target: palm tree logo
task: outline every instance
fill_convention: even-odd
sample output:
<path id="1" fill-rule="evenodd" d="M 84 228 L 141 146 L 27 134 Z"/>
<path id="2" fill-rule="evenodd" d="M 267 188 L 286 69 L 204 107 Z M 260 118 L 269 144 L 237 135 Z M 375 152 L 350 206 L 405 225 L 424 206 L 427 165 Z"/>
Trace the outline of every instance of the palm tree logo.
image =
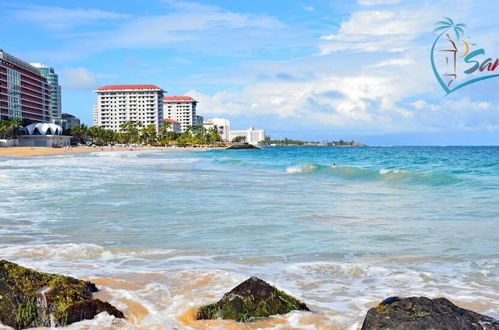
<path id="1" fill-rule="evenodd" d="M 457 24 L 449 17 L 444 17 L 443 20 L 436 23 L 433 32 L 439 34 L 434 43 L 432 48 L 431 59 L 433 71 L 438 81 L 447 94 L 451 93 L 451 85 L 458 79 L 457 70 L 457 57 L 458 49 L 457 42 L 459 42 L 465 31 L 466 25 L 461 23 Z M 443 49 L 439 49 L 438 52 L 445 54 L 445 62 L 446 66 L 451 65 L 453 71 L 442 74 L 439 74 L 435 64 L 434 55 L 435 47 L 440 40 L 444 35 L 449 46 Z M 467 42 L 466 44 L 467 53 L 469 50 L 469 46 Z M 454 39 L 451 35 L 453 31 Z M 446 82 L 443 80 L 445 79 L 449 80 Z M 463 42 L 466 42 L 464 39 Z"/>
<path id="2" fill-rule="evenodd" d="M 464 53 L 458 56 L 466 61 L 467 56 L 477 52 L 476 50 L 470 54 L 470 43 L 466 40 L 463 37 L 467 28 L 466 24 L 460 23 L 456 24 L 453 19 L 444 16 L 443 20 L 436 23 L 433 32 L 438 34 L 431 49 L 431 63 L 434 74 L 439 84 L 443 88 L 447 95 L 463 87 L 479 81 L 496 77 L 499 77 L 499 74 L 489 75 L 468 80 L 456 85 L 455 82 L 458 78 L 457 69 L 457 60 L 458 44 L 464 45 Z M 441 74 L 437 68 L 435 59 L 435 55 L 441 53 L 445 54 L 445 62 L 446 66 L 452 65 L 452 71 Z M 440 45 L 444 43 L 441 41 L 444 36 L 447 44 L 451 47 L 436 50 L 437 44 Z M 447 83 L 443 80 L 448 80 Z"/>
<path id="3" fill-rule="evenodd" d="M 467 27 L 466 25 L 461 23 L 457 24 L 456 25 L 452 19 L 448 17 L 443 17 L 445 18 L 441 21 L 440 21 L 435 24 L 436 28 L 432 31 L 435 33 L 441 33 L 439 37 L 450 29 L 453 29 L 457 41 L 459 41 L 464 34 L 464 29 L 468 28 Z"/>

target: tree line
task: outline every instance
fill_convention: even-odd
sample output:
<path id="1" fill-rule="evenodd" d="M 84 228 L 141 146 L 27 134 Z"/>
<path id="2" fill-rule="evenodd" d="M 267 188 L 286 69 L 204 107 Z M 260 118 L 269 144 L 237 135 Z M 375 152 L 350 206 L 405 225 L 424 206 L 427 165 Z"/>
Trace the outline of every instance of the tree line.
<path id="1" fill-rule="evenodd" d="M 144 125 L 140 122 L 128 121 L 120 125 L 120 132 L 117 132 L 97 126 L 89 127 L 85 125 L 76 126 L 65 132 L 65 134 L 72 135 L 74 143 L 90 144 L 98 146 L 120 144 L 136 144 L 162 146 L 173 145 L 185 146 L 192 145 L 221 145 L 225 144 L 217 129 L 214 128 L 206 129 L 203 125 L 190 127 L 184 132 L 180 133 L 174 132 L 171 128 L 171 123 L 164 123 L 157 132 L 154 124 Z"/>
<path id="2" fill-rule="evenodd" d="M 11 120 L 0 120 L 0 138 L 4 139 L 7 138 L 15 138 L 18 134 L 19 128 L 22 122 L 18 119 L 13 119 Z"/>

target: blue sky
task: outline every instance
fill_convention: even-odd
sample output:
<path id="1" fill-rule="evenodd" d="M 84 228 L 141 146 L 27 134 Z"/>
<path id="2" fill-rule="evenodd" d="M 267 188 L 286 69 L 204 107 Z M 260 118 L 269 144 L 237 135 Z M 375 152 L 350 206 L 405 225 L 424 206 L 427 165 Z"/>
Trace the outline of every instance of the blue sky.
<path id="1" fill-rule="evenodd" d="M 199 113 L 207 118 L 216 116 L 230 119 L 233 128 L 260 127 L 274 138 L 290 137 L 315 140 L 356 139 L 371 144 L 395 145 L 412 144 L 461 145 L 468 144 L 499 145 L 499 79 L 492 79 L 469 86 L 447 96 L 435 79 L 430 64 L 430 48 L 437 35 L 432 33 L 435 22 L 447 16 L 467 25 L 466 37 L 493 59 L 499 57 L 499 24 L 496 19 L 499 3 L 490 1 L 452 0 L 413 1 L 403 0 L 365 0 L 351 1 L 317 0 L 189 1 L 167 0 L 89 1 L 13 1 L 0 3 L 0 48 L 30 62 L 41 62 L 53 66 L 59 74 L 63 91 L 63 111 L 78 115 L 86 124 L 91 124 L 92 108 L 97 96 L 91 91 L 105 84 L 152 83 L 162 87 L 171 95 L 190 95 L 199 100 Z"/>

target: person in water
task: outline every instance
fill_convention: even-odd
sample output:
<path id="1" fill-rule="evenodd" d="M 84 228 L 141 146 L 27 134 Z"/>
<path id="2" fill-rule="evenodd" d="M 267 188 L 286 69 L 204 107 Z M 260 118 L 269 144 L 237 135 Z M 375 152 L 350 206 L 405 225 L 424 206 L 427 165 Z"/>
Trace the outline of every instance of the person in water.
<path id="1" fill-rule="evenodd" d="M 334 164 L 333 162 L 332 168 L 336 168 L 337 167 L 335 162 Z"/>

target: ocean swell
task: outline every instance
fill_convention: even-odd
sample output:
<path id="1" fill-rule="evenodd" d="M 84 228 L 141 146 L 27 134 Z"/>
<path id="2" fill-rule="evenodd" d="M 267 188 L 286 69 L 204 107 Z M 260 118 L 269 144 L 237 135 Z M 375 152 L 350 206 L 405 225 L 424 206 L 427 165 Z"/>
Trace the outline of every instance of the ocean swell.
<path id="1" fill-rule="evenodd" d="M 371 169 L 348 166 L 339 166 L 335 168 L 328 166 L 317 164 L 304 164 L 286 168 L 286 173 L 296 175 L 320 175 L 339 178 L 347 180 L 370 181 L 396 182 L 413 184 L 434 185 L 450 185 L 460 183 L 460 179 L 452 175 L 434 172 L 422 172 L 394 169 Z"/>

